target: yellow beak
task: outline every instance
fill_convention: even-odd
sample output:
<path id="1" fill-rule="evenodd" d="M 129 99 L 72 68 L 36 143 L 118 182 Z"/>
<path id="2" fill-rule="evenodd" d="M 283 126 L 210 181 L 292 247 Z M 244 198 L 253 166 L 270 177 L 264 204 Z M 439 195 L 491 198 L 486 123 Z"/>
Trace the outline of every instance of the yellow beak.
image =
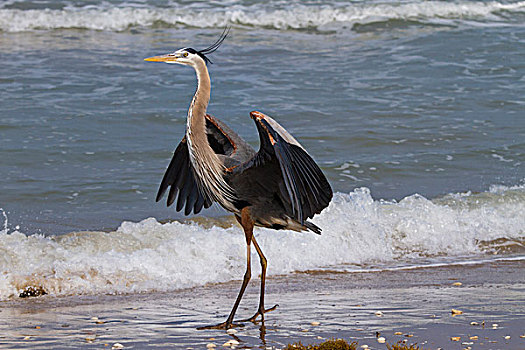
<path id="1" fill-rule="evenodd" d="M 157 56 L 149 57 L 144 59 L 145 61 L 160 62 L 172 62 L 176 61 L 176 57 L 168 55 L 159 55 L 161 56 Z"/>

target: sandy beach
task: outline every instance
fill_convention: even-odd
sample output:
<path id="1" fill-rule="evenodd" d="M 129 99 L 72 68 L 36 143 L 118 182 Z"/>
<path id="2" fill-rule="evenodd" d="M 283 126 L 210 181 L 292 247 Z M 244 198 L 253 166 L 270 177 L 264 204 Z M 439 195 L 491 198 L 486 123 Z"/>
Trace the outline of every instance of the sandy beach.
<path id="1" fill-rule="evenodd" d="M 165 293 L 96 296 L 43 297 L 6 301 L 1 303 L 0 348 L 60 349 L 89 348 L 119 348 L 119 343 L 126 349 L 158 348 L 205 349 L 209 343 L 223 349 L 223 344 L 233 339 L 239 342 L 238 348 L 279 349 L 287 344 L 300 341 L 304 344 L 317 343 L 329 338 L 342 338 L 375 349 L 386 349 L 387 343 L 393 344 L 404 341 L 408 344 L 416 343 L 423 349 L 525 349 L 525 273 L 525 260 L 498 260 L 488 263 L 423 268 L 377 272 L 346 273 L 314 272 L 273 277 L 268 280 L 266 302 L 268 307 L 278 302 L 278 309 L 268 314 L 264 327 L 259 324 L 247 324 L 232 335 L 216 330 L 196 330 L 200 326 L 221 322 L 226 315 L 237 292 L 239 281 Z M 257 305 L 259 279 L 254 278 L 239 309 L 238 317 L 246 317 L 252 314 Z M 461 310 L 462 314 L 452 315 L 451 309 Z M 385 338 L 386 343 L 378 343 L 378 336 Z"/>

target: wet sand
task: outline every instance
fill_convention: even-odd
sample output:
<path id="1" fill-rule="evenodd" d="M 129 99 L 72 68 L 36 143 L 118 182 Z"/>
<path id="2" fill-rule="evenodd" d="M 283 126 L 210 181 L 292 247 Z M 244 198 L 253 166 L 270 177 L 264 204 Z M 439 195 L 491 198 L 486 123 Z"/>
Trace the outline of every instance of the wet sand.
<path id="1" fill-rule="evenodd" d="M 110 348 L 118 342 L 126 349 L 158 348 L 205 349 L 207 344 L 214 343 L 219 350 L 225 342 L 234 339 L 240 343 L 236 348 L 279 349 L 292 342 L 317 343 L 330 338 L 341 338 L 377 349 L 386 349 L 386 345 L 377 341 L 378 334 L 391 344 L 404 340 L 409 344 L 417 343 L 423 349 L 525 349 L 525 318 L 525 260 L 515 260 L 469 265 L 448 266 L 394 271 L 352 273 L 315 272 L 273 277 L 267 280 L 267 306 L 279 303 L 279 309 L 267 314 L 265 325 L 248 323 L 233 336 L 218 330 L 196 330 L 200 326 L 222 322 L 228 314 L 241 282 L 212 285 L 169 293 L 157 293 L 104 296 L 41 297 L 0 302 L 0 348 L 62 349 L 91 348 Z M 255 278 L 251 282 L 237 314 L 239 318 L 251 316 L 257 307 L 259 279 Z M 463 314 L 452 316 L 451 309 L 461 310 Z M 461 337 L 457 342 L 450 337 Z"/>

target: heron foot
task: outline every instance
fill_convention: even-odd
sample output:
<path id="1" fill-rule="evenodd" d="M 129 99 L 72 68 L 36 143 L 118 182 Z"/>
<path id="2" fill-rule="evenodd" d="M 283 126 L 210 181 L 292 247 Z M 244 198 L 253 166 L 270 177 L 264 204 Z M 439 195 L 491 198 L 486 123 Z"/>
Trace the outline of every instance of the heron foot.
<path id="1" fill-rule="evenodd" d="M 267 309 L 265 309 L 262 307 L 260 307 L 258 311 L 251 317 L 246 319 L 241 320 L 238 322 L 250 322 L 255 323 L 257 318 L 260 316 L 261 316 L 261 318 L 264 322 L 264 314 L 268 312 L 274 311 L 274 310 L 280 305 L 276 304 L 272 307 Z"/>
<path id="2" fill-rule="evenodd" d="M 227 330 L 231 328 L 240 327 L 244 327 L 244 324 L 240 323 L 234 323 L 230 320 L 226 320 L 226 321 L 216 325 L 205 326 L 199 327 L 198 326 L 197 330 L 216 329 L 223 329 Z"/>

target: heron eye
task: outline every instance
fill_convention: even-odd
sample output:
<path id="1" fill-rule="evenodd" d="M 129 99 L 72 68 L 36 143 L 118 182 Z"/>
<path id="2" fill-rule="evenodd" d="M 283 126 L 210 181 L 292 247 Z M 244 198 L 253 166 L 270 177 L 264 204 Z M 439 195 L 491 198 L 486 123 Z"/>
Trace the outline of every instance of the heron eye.
<path id="1" fill-rule="evenodd" d="M 186 53 L 185 51 L 183 54 L 183 57 L 187 57 L 188 55 L 187 51 Z"/>

